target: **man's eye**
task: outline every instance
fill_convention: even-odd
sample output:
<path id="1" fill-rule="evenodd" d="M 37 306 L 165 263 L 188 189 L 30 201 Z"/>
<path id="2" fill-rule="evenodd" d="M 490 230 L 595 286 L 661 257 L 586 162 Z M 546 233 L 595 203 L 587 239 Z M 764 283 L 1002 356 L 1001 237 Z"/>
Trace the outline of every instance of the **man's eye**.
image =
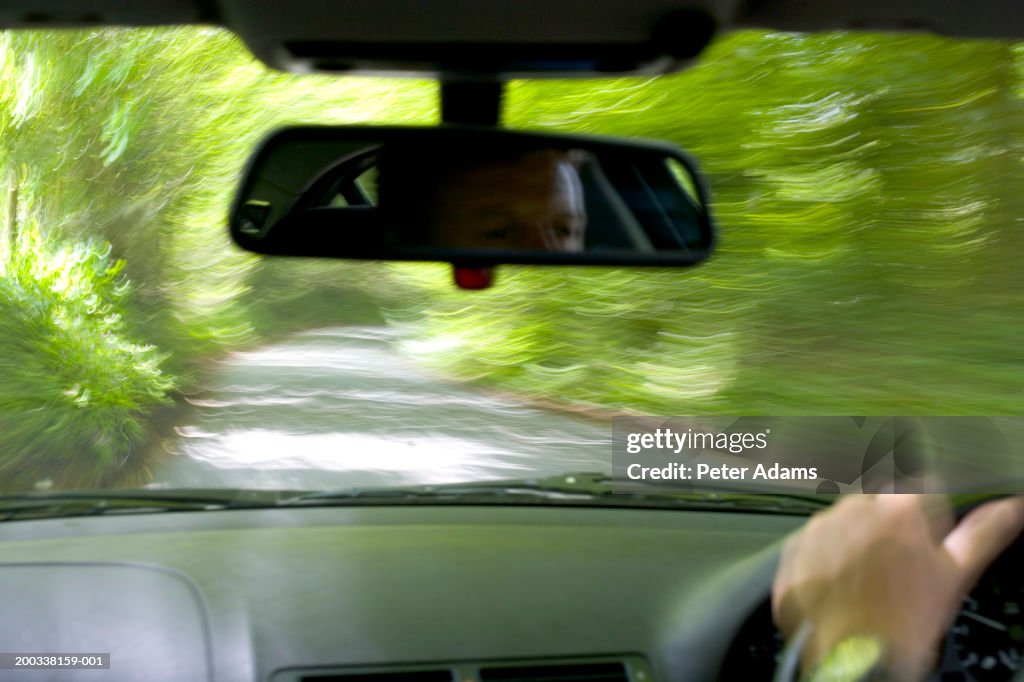
<path id="1" fill-rule="evenodd" d="M 484 237 L 487 239 L 496 240 L 509 238 L 510 234 L 510 230 L 507 228 L 500 228 L 491 230 L 484 233 Z"/>

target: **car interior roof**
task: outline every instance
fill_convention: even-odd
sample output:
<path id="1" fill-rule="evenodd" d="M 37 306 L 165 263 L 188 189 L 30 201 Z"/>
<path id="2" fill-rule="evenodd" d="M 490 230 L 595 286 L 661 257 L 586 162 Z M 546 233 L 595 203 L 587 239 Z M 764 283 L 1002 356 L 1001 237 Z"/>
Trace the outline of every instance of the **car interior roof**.
<path id="1" fill-rule="evenodd" d="M 975 0 L 967 13 L 959 0 L 762 0 L 603 0 L 600 12 L 594 12 L 590 0 L 517 0 L 478 0 L 472 3 L 407 0 L 349 0 L 337 3 L 308 0 L 251 3 L 247 0 L 150 0 L 142 4 L 125 0 L 50 0 L 27 2 L 0 1 L 0 28 L 31 28 L 110 25 L 150 26 L 198 23 L 225 26 L 238 33 L 257 57 L 276 68 L 296 71 L 317 69 L 316 61 L 298 59 L 289 49 L 290 45 L 322 46 L 325 41 L 356 42 L 386 51 L 407 42 L 440 45 L 452 43 L 558 45 L 644 43 L 652 40 L 662 18 L 684 10 L 709 16 L 719 32 L 742 28 L 760 28 L 790 31 L 857 30 L 882 31 L 922 31 L 957 37 L 1020 38 L 1024 33 L 1024 3 L 1001 0 Z M 393 66 L 372 55 L 357 64 L 358 71 L 394 70 Z M 647 72 L 672 71 L 685 63 L 680 60 L 647 64 Z M 606 75 L 585 69 L 577 76 Z"/>

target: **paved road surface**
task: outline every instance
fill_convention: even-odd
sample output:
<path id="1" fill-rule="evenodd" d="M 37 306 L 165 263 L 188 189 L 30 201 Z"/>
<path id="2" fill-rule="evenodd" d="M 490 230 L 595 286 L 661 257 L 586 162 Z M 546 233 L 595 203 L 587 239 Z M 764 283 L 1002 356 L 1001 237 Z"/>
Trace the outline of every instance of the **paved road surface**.
<path id="1" fill-rule="evenodd" d="M 223 487 L 315 489 L 442 483 L 555 474 L 570 471 L 611 471 L 611 426 L 523 405 L 508 399 L 482 395 L 465 387 L 440 381 L 397 353 L 395 332 L 380 328 L 339 328 L 301 334 L 281 343 L 233 356 L 219 371 L 207 396 L 200 402 L 193 425 L 182 428 L 178 451 L 157 470 L 154 485 L 173 487 Z"/>

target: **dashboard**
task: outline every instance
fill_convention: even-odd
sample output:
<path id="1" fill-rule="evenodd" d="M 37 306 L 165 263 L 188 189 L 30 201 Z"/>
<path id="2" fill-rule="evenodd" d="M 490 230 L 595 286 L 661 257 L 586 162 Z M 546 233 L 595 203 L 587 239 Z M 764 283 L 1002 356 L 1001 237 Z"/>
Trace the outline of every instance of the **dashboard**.
<path id="1" fill-rule="evenodd" d="M 804 517 L 747 513 L 534 506 L 401 506 L 171 512 L 7 522 L 0 527 L 0 636 L 5 651 L 38 654 L 109 653 L 109 669 L 0 669 L 0 680 L 347 682 L 642 682 L 729 679 L 769 679 L 779 643 L 765 605 L 782 537 L 802 524 Z M 1024 628 L 1019 612 L 1019 554 L 1008 554 L 972 595 L 949 637 L 943 671 L 967 680 L 1004 679 L 1020 658 Z"/>

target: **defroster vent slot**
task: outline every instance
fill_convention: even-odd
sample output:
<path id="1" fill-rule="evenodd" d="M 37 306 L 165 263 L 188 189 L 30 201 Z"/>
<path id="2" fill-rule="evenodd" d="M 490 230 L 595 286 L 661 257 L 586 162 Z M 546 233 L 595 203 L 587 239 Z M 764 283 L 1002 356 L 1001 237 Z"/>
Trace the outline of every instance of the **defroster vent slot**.
<path id="1" fill-rule="evenodd" d="M 504 667 L 489 667 L 480 669 L 480 682 L 629 682 L 629 676 L 624 663 L 581 663 L 571 664 Z"/>
<path id="2" fill-rule="evenodd" d="M 315 673 L 311 672 L 306 672 L 299 678 L 300 682 L 453 682 L 452 671 L 444 669 L 430 670 L 392 671 L 377 673 L 361 673 L 345 674 L 334 672 Z"/>

